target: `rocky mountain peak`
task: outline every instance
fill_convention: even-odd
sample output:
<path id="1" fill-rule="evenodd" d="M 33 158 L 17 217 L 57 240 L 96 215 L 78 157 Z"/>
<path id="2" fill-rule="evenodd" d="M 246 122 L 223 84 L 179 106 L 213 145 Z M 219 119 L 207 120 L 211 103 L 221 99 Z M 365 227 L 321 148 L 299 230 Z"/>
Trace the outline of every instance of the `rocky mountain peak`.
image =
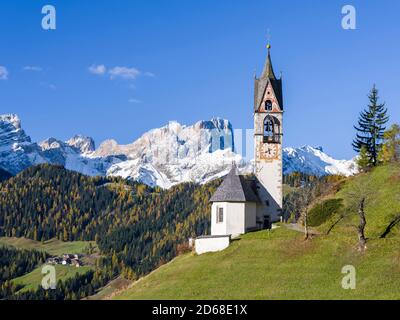
<path id="1" fill-rule="evenodd" d="M 70 139 L 66 142 L 68 145 L 80 150 L 81 153 L 90 153 L 95 151 L 95 143 L 93 139 L 93 138 L 81 135 L 76 135 Z"/>
<path id="2" fill-rule="evenodd" d="M 43 141 L 38 144 L 41 148 L 43 151 L 60 148 L 63 147 L 63 142 L 54 138 L 49 138 Z"/>
<path id="3" fill-rule="evenodd" d="M 62 164 L 68 169 L 80 172 L 87 175 L 103 175 L 120 176 L 128 179 L 137 180 L 152 186 L 160 186 L 164 188 L 168 188 L 176 184 L 189 181 L 203 183 L 224 175 L 228 172 L 234 162 L 238 165 L 239 171 L 244 174 L 253 172 L 254 163 L 234 152 L 234 138 L 232 125 L 228 120 L 220 118 L 200 121 L 188 126 L 172 121 L 165 126 L 147 132 L 130 144 L 120 145 L 116 140 L 106 140 L 96 149 L 92 138 L 80 135 L 75 136 L 66 142 L 61 141 L 55 138 L 49 138 L 39 144 L 32 142 L 22 129 L 19 117 L 13 114 L 0 116 L 0 167 L 13 174 L 17 173 L 32 165 L 43 163 Z M 299 148 L 284 148 L 283 153 L 283 173 L 302 172 L 319 176 L 329 174 L 353 175 L 358 171 L 354 160 L 337 160 L 325 153 L 321 147 L 304 146 Z"/>
<path id="4" fill-rule="evenodd" d="M 16 114 L 7 114 L 3 115 L 0 115 L 0 127 L 2 122 L 4 126 L 4 123 L 11 125 L 17 130 L 17 129 L 21 129 L 21 122 L 19 118 Z"/>

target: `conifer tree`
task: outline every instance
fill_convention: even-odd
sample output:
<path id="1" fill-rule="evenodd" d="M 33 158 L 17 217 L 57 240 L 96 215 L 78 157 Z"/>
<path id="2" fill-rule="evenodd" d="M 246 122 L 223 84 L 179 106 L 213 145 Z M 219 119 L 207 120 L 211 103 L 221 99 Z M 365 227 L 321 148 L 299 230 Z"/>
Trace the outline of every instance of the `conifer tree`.
<path id="1" fill-rule="evenodd" d="M 375 166 L 378 164 L 378 155 L 382 147 L 382 141 L 386 127 L 385 126 L 389 119 L 384 103 L 379 103 L 378 91 L 374 85 L 368 97 L 370 101 L 368 108 L 361 112 L 358 121 L 358 126 L 353 126 L 357 131 L 356 137 L 353 142 L 352 145 L 356 152 L 360 152 L 364 146 L 366 149 L 370 165 Z"/>
<path id="2" fill-rule="evenodd" d="M 380 153 L 380 159 L 383 163 L 398 162 L 400 159 L 400 126 L 397 124 L 393 124 L 384 134 L 384 143 L 382 149 Z"/>
<path id="3" fill-rule="evenodd" d="M 370 167 L 370 160 L 366 146 L 362 146 L 360 151 L 359 156 L 356 162 L 357 162 L 358 168 L 359 168 L 361 172 L 363 172 L 367 171 Z"/>

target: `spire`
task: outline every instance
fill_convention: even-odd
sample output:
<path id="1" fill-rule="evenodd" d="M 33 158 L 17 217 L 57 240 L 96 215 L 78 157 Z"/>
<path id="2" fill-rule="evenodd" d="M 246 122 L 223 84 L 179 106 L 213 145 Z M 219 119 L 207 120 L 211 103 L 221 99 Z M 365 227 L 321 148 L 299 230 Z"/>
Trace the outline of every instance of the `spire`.
<path id="1" fill-rule="evenodd" d="M 271 46 L 269 42 L 268 42 L 267 46 L 268 52 L 267 58 L 263 71 L 261 79 L 262 78 L 268 78 L 276 80 L 276 78 L 273 70 L 271 58 L 270 53 Z"/>

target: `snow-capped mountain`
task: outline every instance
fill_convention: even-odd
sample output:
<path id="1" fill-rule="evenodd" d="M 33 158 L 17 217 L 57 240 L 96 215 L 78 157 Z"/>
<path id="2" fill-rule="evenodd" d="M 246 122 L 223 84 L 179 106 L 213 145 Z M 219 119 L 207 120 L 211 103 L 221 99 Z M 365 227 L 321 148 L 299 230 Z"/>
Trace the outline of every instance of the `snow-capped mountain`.
<path id="1" fill-rule="evenodd" d="M 356 174 L 358 171 L 357 166 L 354 160 L 337 160 L 324 153 L 322 147 L 303 146 L 299 148 L 294 148 L 288 147 L 283 150 L 283 174 L 289 174 L 293 172 L 303 172 L 319 176 L 336 174 L 348 176 Z"/>
<path id="2" fill-rule="evenodd" d="M 251 164 L 245 162 L 241 156 L 233 152 L 234 147 L 233 130 L 231 124 L 226 120 L 217 118 L 210 121 L 200 121 L 191 126 L 185 126 L 175 122 L 171 122 L 164 127 L 152 130 L 146 133 L 133 143 L 126 145 L 118 145 L 116 141 L 110 140 L 103 142 L 91 156 L 95 157 L 114 156 L 120 154 L 124 155 L 130 160 L 114 164 L 108 170 L 108 174 L 138 180 L 150 185 L 157 185 L 166 188 L 185 181 L 203 183 L 224 175 L 227 173 L 234 160 L 242 170 L 247 172 L 251 172 Z"/>
<path id="3" fill-rule="evenodd" d="M 173 121 L 163 127 L 149 131 L 131 144 L 120 145 L 114 140 L 106 140 L 96 149 L 92 138 L 78 135 L 65 142 L 53 138 L 37 143 L 32 142 L 29 136 L 22 130 L 19 118 L 15 115 L 2 115 L 0 119 L 0 167 L 13 174 L 17 173 L 32 165 L 43 163 L 61 164 L 68 169 L 80 172 L 87 175 L 106 175 L 117 176 L 140 181 L 149 185 L 167 188 L 179 183 L 191 181 L 201 183 L 223 176 L 229 171 L 233 162 L 237 163 L 239 170 L 243 173 L 253 173 L 253 161 L 247 161 L 239 154 L 235 153 L 234 136 L 232 126 L 229 121 L 218 118 L 207 121 L 200 121 L 193 125 L 185 126 Z M 333 174 L 352 175 L 358 171 L 353 160 L 336 160 L 324 153 L 321 148 L 307 146 L 299 148 L 285 148 L 283 154 L 284 175 L 296 171 L 319 175 Z"/>
<path id="4" fill-rule="evenodd" d="M 86 155 L 94 151 L 94 144 L 93 139 L 81 136 L 76 136 L 68 141 L 63 142 L 54 138 L 50 138 L 40 143 L 32 142 L 30 137 L 24 131 L 21 127 L 21 122 L 17 115 L 12 114 L 10 115 L 0 115 L 0 167 L 12 174 L 16 174 L 21 171 L 33 165 L 44 163 L 60 164 L 71 170 L 77 171 L 89 175 L 106 175 L 108 168 L 117 162 L 126 160 L 124 155 L 98 158 L 89 158 Z"/>
<path id="5" fill-rule="evenodd" d="M 21 123 L 19 118 L 15 115 L 12 114 L 8 115 L 0 115 L 0 167 L 13 174 L 15 174 L 32 165 L 46 162 L 46 159 L 42 155 L 40 147 L 36 144 L 31 142 L 31 138 L 27 135 L 21 127 Z"/>

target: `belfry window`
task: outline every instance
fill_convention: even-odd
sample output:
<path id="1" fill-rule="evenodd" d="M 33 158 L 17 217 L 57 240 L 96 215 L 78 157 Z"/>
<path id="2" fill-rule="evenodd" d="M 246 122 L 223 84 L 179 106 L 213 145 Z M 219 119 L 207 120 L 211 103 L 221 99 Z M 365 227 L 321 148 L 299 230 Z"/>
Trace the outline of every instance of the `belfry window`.
<path id="1" fill-rule="evenodd" d="M 266 102 L 265 100 L 265 110 L 268 111 L 272 111 L 272 102 L 271 100 L 267 100 Z"/>
<path id="2" fill-rule="evenodd" d="M 267 115 L 264 120 L 264 128 L 263 139 L 264 143 L 280 143 L 281 130 L 280 127 L 280 122 L 277 118 L 270 115 Z"/>

